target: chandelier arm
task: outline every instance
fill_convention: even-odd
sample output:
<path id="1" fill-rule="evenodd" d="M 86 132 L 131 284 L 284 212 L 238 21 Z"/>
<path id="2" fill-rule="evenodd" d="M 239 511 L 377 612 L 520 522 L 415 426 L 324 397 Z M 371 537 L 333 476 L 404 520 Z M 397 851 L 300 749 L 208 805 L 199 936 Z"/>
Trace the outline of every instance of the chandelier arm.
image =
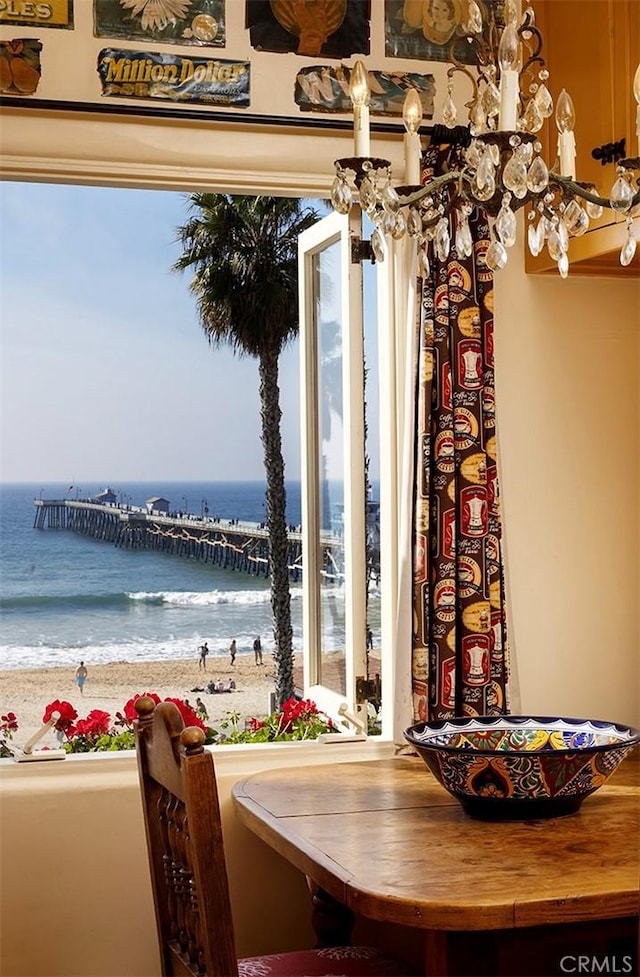
<path id="1" fill-rule="evenodd" d="M 471 107 L 477 98 L 478 94 L 478 85 L 475 77 L 466 66 L 456 60 L 454 64 L 448 69 L 447 78 L 450 80 L 456 72 L 461 72 L 471 81 L 472 87 L 472 97 L 468 102 L 464 103 L 467 108 Z"/>
<path id="2" fill-rule="evenodd" d="M 418 190 L 413 193 L 402 197 L 402 206 L 418 203 L 427 197 L 436 193 L 449 184 L 460 180 L 462 174 L 464 174 L 464 169 L 462 170 L 455 170 L 437 177 L 433 177 Z"/>
<path id="3" fill-rule="evenodd" d="M 555 185 L 564 193 L 568 192 L 574 196 L 578 196 L 585 200 L 610 210 L 615 210 L 609 198 L 602 197 L 588 189 L 578 182 L 569 177 L 563 176 L 554 172 L 550 172 L 549 177 L 549 185 Z M 640 190 L 638 190 L 632 199 L 629 209 L 631 209 L 640 203 Z"/>

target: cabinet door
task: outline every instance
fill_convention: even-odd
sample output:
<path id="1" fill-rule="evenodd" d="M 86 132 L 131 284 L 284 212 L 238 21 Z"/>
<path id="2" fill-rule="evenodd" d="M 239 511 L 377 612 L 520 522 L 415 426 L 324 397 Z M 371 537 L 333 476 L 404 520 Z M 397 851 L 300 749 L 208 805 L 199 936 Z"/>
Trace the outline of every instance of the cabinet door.
<path id="1" fill-rule="evenodd" d="M 633 79 L 640 57 L 640 3 L 635 0 L 544 0 L 535 4 L 536 17 L 543 34 L 544 44 L 542 53 L 550 73 L 549 85 L 556 101 L 563 87 L 570 95 L 575 107 L 576 173 L 578 181 L 594 184 L 601 196 L 608 197 L 616 177 L 615 164 L 603 165 L 592 156 L 593 149 L 626 138 L 626 156 L 637 156 L 636 105 L 633 95 Z M 569 256 L 574 271 L 593 274 L 632 273 L 629 269 L 620 269 L 618 255 L 625 236 L 625 219 L 611 210 L 605 210 L 601 219 L 591 222 L 591 230 L 581 238 L 572 239 Z M 557 153 L 557 130 L 552 116 L 541 133 L 545 157 L 552 165 Z M 536 261 L 527 256 L 527 272 L 543 272 L 557 268 L 545 252 Z"/>

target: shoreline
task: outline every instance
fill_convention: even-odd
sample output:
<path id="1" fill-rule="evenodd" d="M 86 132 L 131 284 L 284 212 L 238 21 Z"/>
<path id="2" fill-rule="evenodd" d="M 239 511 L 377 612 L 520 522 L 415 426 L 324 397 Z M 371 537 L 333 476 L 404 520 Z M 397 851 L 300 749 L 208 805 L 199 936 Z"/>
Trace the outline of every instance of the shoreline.
<path id="1" fill-rule="evenodd" d="M 188 699 L 193 706 L 198 695 L 208 711 L 207 725 L 218 728 L 229 712 L 240 713 L 239 725 L 243 728 L 245 720 L 252 716 L 267 716 L 270 710 L 270 696 L 275 690 L 275 665 L 270 655 L 264 654 L 264 666 L 257 666 L 252 653 L 238 653 L 234 667 L 227 658 L 209 656 L 206 670 L 200 669 L 197 658 L 136 662 L 116 662 L 92 665 L 85 661 L 88 674 L 82 695 L 75 682 L 75 666 L 0 670 L 0 714 L 15 712 L 19 725 L 12 742 L 20 746 L 40 728 L 46 706 L 55 699 L 66 700 L 77 710 L 79 718 L 84 718 L 93 709 L 106 710 L 115 720 L 115 713 L 122 710 L 126 702 L 137 693 L 154 692 L 162 699 L 169 697 Z M 210 693 L 193 689 L 205 689 L 208 682 L 222 680 L 227 686 L 231 678 L 236 682 L 236 690 L 230 693 Z M 302 681 L 301 655 L 294 655 L 296 685 Z M 48 734 L 41 743 L 54 743 L 55 734 Z"/>

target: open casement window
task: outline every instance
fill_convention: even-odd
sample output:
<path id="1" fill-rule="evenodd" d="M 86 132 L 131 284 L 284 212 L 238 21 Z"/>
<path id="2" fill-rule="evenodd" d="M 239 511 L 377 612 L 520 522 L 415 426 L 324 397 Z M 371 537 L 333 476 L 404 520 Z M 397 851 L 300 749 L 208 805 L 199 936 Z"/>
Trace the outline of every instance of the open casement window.
<path id="1" fill-rule="evenodd" d="M 351 261 L 351 240 L 360 237 L 360 214 L 350 216 L 330 215 L 302 234 L 299 243 L 302 437 L 303 594 L 304 692 L 333 717 L 346 710 L 366 727 L 366 702 L 358 702 L 357 679 L 366 676 L 367 640 L 367 604 L 364 367 L 362 264 Z"/>

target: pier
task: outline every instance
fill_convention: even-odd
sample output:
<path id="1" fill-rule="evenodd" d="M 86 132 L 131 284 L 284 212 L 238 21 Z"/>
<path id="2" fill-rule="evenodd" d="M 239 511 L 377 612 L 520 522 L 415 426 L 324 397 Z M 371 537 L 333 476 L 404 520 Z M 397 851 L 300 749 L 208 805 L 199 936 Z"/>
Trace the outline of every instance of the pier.
<path id="1" fill-rule="evenodd" d="M 35 512 L 34 529 L 68 530 L 111 543 L 121 548 L 154 550 L 217 565 L 223 568 L 269 577 L 268 530 L 264 525 L 234 520 L 198 516 L 184 513 L 172 515 L 142 507 L 85 500 L 58 499 L 54 500 L 34 499 Z M 322 533 L 324 576 L 337 582 L 342 578 L 343 540 L 333 533 Z M 300 531 L 289 529 L 288 567 L 291 579 L 296 582 L 302 578 L 302 535 Z"/>

